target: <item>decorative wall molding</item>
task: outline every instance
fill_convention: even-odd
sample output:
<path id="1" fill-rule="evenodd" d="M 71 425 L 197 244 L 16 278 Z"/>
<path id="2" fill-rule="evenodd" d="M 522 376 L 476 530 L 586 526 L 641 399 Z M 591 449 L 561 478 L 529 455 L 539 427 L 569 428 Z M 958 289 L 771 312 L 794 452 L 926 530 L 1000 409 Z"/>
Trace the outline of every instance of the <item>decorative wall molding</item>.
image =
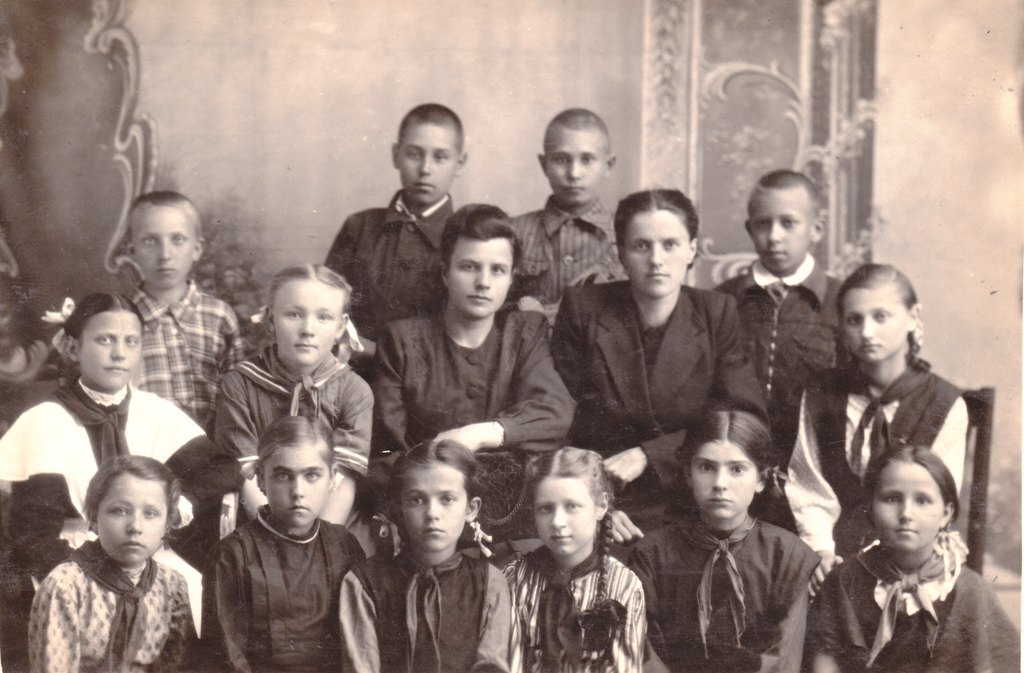
<path id="1" fill-rule="evenodd" d="M 879 221 L 870 211 L 870 154 L 863 151 L 872 143 L 871 129 L 875 118 L 872 77 L 861 80 L 863 72 L 873 72 L 873 17 L 877 0 L 835 0 L 825 3 L 808 0 L 765 0 L 794 8 L 800 19 L 792 26 L 793 56 L 798 72 L 788 73 L 771 54 L 763 63 L 745 59 L 708 61 L 701 40 L 706 16 L 700 1 L 670 0 L 646 0 L 644 127 L 642 169 L 645 186 L 685 184 L 688 195 L 700 202 L 704 154 L 710 147 L 731 157 L 729 147 L 706 136 L 706 117 L 713 102 L 728 105 L 731 89 L 740 78 L 758 79 L 780 92 L 784 101 L 783 120 L 793 127 L 796 143 L 790 158 L 791 168 L 809 172 L 823 188 L 827 246 L 819 251 L 827 264 L 837 272 L 847 268 L 853 259 L 869 260 L 872 228 Z M 741 269 L 754 256 L 747 252 L 713 251 L 714 238 L 703 238 L 699 244 L 702 261 L 709 263 L 708 273 L 715 284 Z M 755 119 L 736 129 L 733 137 L 750 141 L 734 152 L 754 167 L 758 156 L 747 156 L 769 130 Z M 736 174 L 737 181 L 746 185 L 750 178 Z"/>
<path id="2" fill-rule="evenodd" d="M 140 82 L 139 47 L 133 35 L 125 26 L 129 11 L 129 0 L 92 0 L 93 19 L 84 40 L 84 51 L 106 56 L 120 76 L 122 84 L 122 97 L 112 145 L 114 152 L 112 158 L 123 178 L 124 191 L 119 219 L 115 232 L 108 244 L 104 260 L 106 269 L 113 273 L 131 261 L 122 252 L 127 232 L 129 208 L 133 200 L 140 194 L 152 189 L 155 178 L 158 158 L 156 124 L 149 116 L 136 112 Z"/>
<path id="3" fill-rule="evenodd" d="M 694 0 L 649 0 L 645 5 L 645 27 L 643 93 L 643 110 L 641 183 L 646 187 L 690 187 L 694 179 L 689 153 L 690 123 L 693 112 L 690 105 L 691 91 L 691 69 L 695 24 L 699 3 Z"/>
<path id="4" fill-rule="evenodd" d="M 24 74 L 24 68 L 18 57 L 16 43 L 10 32 L 8 22 L 0 22 L 0 118 L 6 113 L 10 98 L 10 82 L 20 80 Z M 19 268 L 17 260 L 5 239 L 2 231 L 0 231 L 0 273 L 15 278 L 19 273 Z M 2 140 L 0 142 L 0 151 L 3 147 Z"/>

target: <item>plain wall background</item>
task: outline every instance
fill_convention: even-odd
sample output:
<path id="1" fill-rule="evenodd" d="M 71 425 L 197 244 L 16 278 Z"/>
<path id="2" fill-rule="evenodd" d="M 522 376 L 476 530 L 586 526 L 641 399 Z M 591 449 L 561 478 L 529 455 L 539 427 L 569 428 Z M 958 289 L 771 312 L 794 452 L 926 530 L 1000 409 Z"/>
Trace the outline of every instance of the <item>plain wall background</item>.
<path id="1" fill-rule="evenodd" d="M 541 207 L 550 191 L 536 159 L 547 122 L 565 107 L 588 106 L 606 119 L 619 160 L 607 187 L 610 200 L 636 185 L 639 173 L 641 110 L 642 5 L 617 0 L 500 2 L 495 0 L 381 4 L 375 0 L 264 2 L 218 0 L 215 13 L 207 0 L 182 0 L 171 5 L 160 2 L 138 2 L 127 24 L 140 43 L 142 79 L 139 108 L 157 121 L 161 159 L 157 181 L 171 182 L 200 203 L 236 196 L 240 215 L 260 236 L 270 270 L 295 262 L 322 261 L 345 216 L 360 209 L 385 205 L 400 185 L 389 155 L 402 115 L 419 103 L 431 101 L 448 105 L 461 116 L 467 133 L 469 161 L 452 192 L 457 206 L 472 201 L 494 203 L 514 214 Z M 202 87 L 190 91 L 188 81 L 202 82 Z"/>
<path id="2" fill-rule="evenodd" d="M 1001 562 L 1020 561 L 1021 386 L 1021 273 L 1024 200 L 1024 150 L 1021 139 L 1022 3 L 1011 0 L 963 3 L 956 0 L 937 0 L 928 4 L 880 2 L 875 178 L 875 201 L 887 223 L 874 247 L 875 260 L 896 265 L 911 278 L 924 309 L 925 333 L 924 357 L 932 362 L 934 370 L 963 388 L 995 385 L 997 398 L 988 543 L 1000 552 Z"/>

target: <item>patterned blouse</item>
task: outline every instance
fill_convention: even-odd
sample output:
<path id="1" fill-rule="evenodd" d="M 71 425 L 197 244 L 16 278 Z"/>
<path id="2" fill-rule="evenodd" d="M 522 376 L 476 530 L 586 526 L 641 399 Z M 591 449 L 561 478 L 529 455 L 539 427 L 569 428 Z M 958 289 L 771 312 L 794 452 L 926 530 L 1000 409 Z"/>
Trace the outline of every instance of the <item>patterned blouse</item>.
<path id="1" fill-rule="evenodd" d="M 32 673 L 60 673 L 96 671 L 103 670 L 117 596 L 89 577 L 77 563 L 67 562 L 57 566 L 43 581 L 33 601 L 29 630 L 29 653 Z M 134 659 L 125 670 L 132 672 L 180 671 L 189 644 L 195 637 L 186 581 L 178 572 L 157 564 L 156 576 L 152 587 L 143 597 L 136 619 L 143 619 L 145 637 Z"/>

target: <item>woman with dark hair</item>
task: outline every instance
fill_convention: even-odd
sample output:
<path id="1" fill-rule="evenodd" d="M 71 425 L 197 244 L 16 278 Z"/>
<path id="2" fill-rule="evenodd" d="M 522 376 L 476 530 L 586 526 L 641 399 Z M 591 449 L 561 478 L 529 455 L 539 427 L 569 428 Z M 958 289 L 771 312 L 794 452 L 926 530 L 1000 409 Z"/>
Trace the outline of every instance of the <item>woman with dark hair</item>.
<path id="1" fill-rule="evenodd" d="M 658 189 L 636 193 L 620 201 L 614 220 L 616 240 L 629 281 L 568 289 L 556 320 L 552 347 L 556 366 L 578 405 L 569 434 L 569 443 L 596 451 L 604 457 L 606 468 L 619 487 L 616 497 L 621 511 L 613 512 L 616 541 L 628 543 L 664 522 L 666 506 L 678 497 L 676 454 L 689 428 L 709 405 L 741 409 L 765 418 L 764 402 L 751 365 L 743 352 L 735 302 L 731 297 L 683 286 L 696 253 L 698 217 L 691 200 L 677 190 Z"/>
<path id="2" fill-rule="evenodd" d="M 375 456 L 404 451 L 424 441 L 451 439 L 475 452 L 507 449 L 548 452 L 561 446 L 573 414 L 574 402 L 554 368 L 550 352 L 548 323 L 539 313 L 502 310 L 520 257 L 520 246 L 506 214 L 497 207 L 477 204 L 461 207 L 447 222 L 442 238 L 442 278 L 447 290 L 447 301 L 441 316 L 396 321 L 387 326 L 378 342 L 373 449 Z M 484 525 L 491 523 L 502 498 L 488 493 L 482 516 Z"/>

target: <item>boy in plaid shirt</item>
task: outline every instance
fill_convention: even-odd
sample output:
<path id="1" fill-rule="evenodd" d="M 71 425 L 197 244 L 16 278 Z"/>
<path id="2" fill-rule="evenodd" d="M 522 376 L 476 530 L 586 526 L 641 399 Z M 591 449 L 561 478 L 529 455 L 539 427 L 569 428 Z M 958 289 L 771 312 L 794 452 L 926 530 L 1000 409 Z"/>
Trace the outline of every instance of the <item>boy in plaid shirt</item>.
<path id="1" fill-rule="evenodd" d="M 132 296 L 143 317 L 142 365 L 137 386 L 173 402 L 191 416 L 207 431 L 211 430 L 221 376 L 244 357 L 237 316 L 227 303 L 201 292 L 190 278 L 192 268 L 201 256 L 203 243 L 200 214 L 194 204 L 183 195 L 169 191 L 156 191 L 137 197 L 129 213 L 131 256 L 144 279 Z"/>

